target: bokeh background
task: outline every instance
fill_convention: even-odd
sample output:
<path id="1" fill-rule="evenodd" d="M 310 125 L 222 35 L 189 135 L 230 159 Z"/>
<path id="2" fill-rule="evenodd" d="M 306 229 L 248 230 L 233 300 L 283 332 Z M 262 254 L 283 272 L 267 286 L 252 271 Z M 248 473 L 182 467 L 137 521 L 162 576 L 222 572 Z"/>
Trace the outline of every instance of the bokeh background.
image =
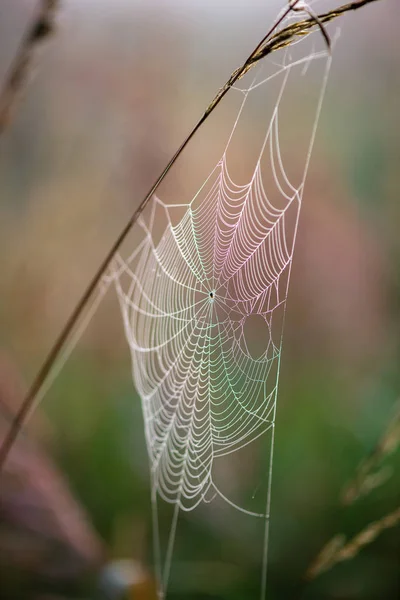
<path id="1" fill-rule="evenodd" d="M 341 493 L 362 459 L 372 451 L 393 415 L 400 395 L 400 201 L 400 121 L 399 117 L 400 75 L 399 6 L 397 0 L 382 0 L 342 19 L 308 179 L 294 263 L 284 340 L 275 449 L 269 567 L 268 598 L 394 600 L 400 597 L 400 528 L 389 529 L 351 560 L 306 583 L 303 575 L 322 546 L 337 532 L 350 537 L 398 507 L 400 498 L 400 455 L 395 453 L 386 459 L 384 483 L 349 507 L 341 506 Z M 0 315 L 2 432 L 21 399 L 25 383 L 30 382 L 84 287 L 122 225 L 231 71 L 241 63 L 265 32 L 282 3 L 257 0 L 63 0 L 57 19 L 57 30 L 36 61 L 37 73 L 25 92 L 10 126 L 0 140 Z M 97 579 L 104 563 L 129 558 L 144 584 L 129 592 L 131 598 L 151 598 L 151 514 L 148 469 L 140 404 L 131 380 L 130 359 L 115 295 L 110 292 L 19 442 L 4 481 L 0 531 L 1 569 L 5 583 L 0 598 L 94 598 L 98 592 Z M 258 597 L 260 552 L 211 506 L 182 520 L 170 598 L 239 600 Z M 226 134 L 224 109 L 173 171 L 166 185 L 166 198 L 181 198 L 186 188 L 201 183 L 210 150 Z M 0 83 L 5 77 L 20 40 L 39 5 L 33 0 L 0 0 Z M 308 107 L 294 101 L 288 126 L 299 127 Z M 314 5 L 321 10 L 334 4 L 321 0 Z M 291 142 L 292 161 L 297 161 L 296 145 Z M 319 84 L 309 77 L 310 91 Z"/>

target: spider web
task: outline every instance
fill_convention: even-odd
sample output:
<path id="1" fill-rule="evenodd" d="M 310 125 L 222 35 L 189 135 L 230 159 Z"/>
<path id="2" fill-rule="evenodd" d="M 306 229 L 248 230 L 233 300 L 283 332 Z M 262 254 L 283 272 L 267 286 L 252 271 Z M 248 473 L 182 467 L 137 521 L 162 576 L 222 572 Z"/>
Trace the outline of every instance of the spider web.
<path id="1" fill-rule="evenodd" d="M 126 337 L 131 351 L 133 380 L 141 399 L 151 476 L 155 553 L 160 584 L 160 597 L 165 597 L 170 571 L 179 511 L 190 511 L 203 502 L 211 502 L 218 497 L 247 515 L 265 520 L 263 571 L 261 597 L 265 598 L 265 586 L 274 430 L 284 315 L 298 222 L 307 172 L 330 61 L 325 51 L 316 52 L 307 41 L 299 41 L 295 58 L 286 50 L 267 76 L 261 66 L 254 79 L 243 88 L 230 92 L 242 96 L 241 104 L 223 152 L 201 187 L 188 202 L 167 203 L 157 196 L 152 199 L 150 211 L 138 221 L 143 235 L 132 254 L 116 256 L 110 277 L 114 280 L 120 303 Z M 312 124 L 305 150 L 301 177 L 294 182 L 284 161 L 280 136 L 280 109 L 291 76 L 305 77 L 311 62 L 323 62 L 321 93 L 314 104 Z M 264 436 L 269 439 L 270 451 L 266 504 L 263 512 L 252 511 L 229 498 L 218 483 L 216 466 L 223 457 L 234 454 Z M 247 183 L 238 184 L 228 159 L 233 140 L 250 97 L 256 90 L 265 95 L 273 84 L 278 91 Z M 158 526 L 158 497 L 175 507 L 165 556 L 162 561 Z M 248 335 L 255 316 L 262 336 L 254 348 Z M 177 222 L 175 217 L 177 208 L 183 213 Z"/>

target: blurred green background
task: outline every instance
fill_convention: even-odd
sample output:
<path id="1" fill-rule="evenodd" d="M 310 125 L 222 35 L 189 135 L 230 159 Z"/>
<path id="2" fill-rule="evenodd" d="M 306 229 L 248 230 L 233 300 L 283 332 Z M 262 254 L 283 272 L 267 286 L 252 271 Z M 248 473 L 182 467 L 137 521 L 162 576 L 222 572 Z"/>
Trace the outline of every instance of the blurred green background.
<path id="1" fill-rule="evenodd" d="M 400 498 L 400 455 L 395 454 L 386 461 L 394 472 L 387 482 L 347 509 L 339 503 L 344 485 L 353 477 L 360 460 L 372 450 L 388 424 L 400 393 L 400 233 L 400 115 L 400 43 L 397 31 L 400 9 L 397 0 L 382 0 L 340 20 L 341 36 L 335 47 L 333 64 L 308 178 L 289 295 L 277 418 L 269 560 L 268 599 L 394 600 L 400 597 L 400 529 L 389 529 L 356 556 L 309 583 L 304 582 L 305 571 L 324 544 L 337 532 L 351 536 L 398 507 Z M 64 0 L 59 13 L 57 31 L 36 62 L 39 68 L 0 144 L 0 341 L 3 361 L 29 384 L 88 280 L 126 218 L 131 213 L 220 86 L 265 33 L 281 2 L 254 0 Z M 151 571 L 151 511 L 147 460 L 140 403 L 131 380 L 130 359 L 115 295 L 110 291 L 74 352 L 38 410 L 32 433 L 68 482 L 72 495 L 87 513 L 86 525 L 98 539 L 106 560 L 128 558 Z M 251 535 L 241 535 L 233 522 L 211 506 L 181 518 L 169 598 L 238 600 L 258 597 L 261 555 Z M 14 561 L 18 576 L 10 577 L 2 598 L 92 597 L 85 578 L 75 574 L 58 582 L 53 574 L 34 577 Z M 0 0 L 0 82 L 4 78 L 24 31 L 38 4 L 33 0 Z M 199 186 L 213 135 L 224 136 L 215 126 L 205 131 L 170 175 L 166 189 L 167 199 L 176 198 L 190 183 Z M 301 124 L 306 107 L 293 103 L 293 127 Z M 335 3 L 320 0 L 314 6 L 321 11 Z"/>

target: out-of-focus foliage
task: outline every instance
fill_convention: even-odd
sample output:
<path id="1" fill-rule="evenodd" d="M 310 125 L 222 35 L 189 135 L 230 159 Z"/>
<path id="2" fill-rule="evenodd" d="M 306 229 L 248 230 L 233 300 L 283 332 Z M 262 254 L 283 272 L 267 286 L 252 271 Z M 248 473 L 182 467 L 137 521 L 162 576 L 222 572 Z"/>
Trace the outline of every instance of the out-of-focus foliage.
<path id="1" fill-rule="evenodd" d="M 400 47 L 395 25 L 400 13 L 396 1 L 385 0 L 342 20 L 342 34 L 335 48 L 333 65 L 307 184 L 288 304 L 276 432 L 269 567 L 269 599 L 395 600 L 400 594 L 400 530 L 388 530 L 352 560 L 337 566 L 310 583 L 302 576 L 323 545 L 337 532 L 350 537 L 397 507 L 400 499 L 400 455 L 395 453 L 386 460 L 393 473 L 385 483 L 347 508 L 340 505 L 343 488 L 384 431 L 400 392 L 399 201 L 400 122 L 398 115 L 400 91 Z M 0 344 L 29 382 L 85 284 L 121 226 L 221 84 L 264 33 L 277 7 L 266 2 L 90 1 L 66 0 L 60 15 L 58 32 L 41 58 L 40 67 L 0 145 Z M 88 513 L 93 534 L 102 538 L 109 558 L 129 558 L 144 566 L 151 563 L 151 514 L 147 461 L 140 404 L 131 382 L 129 358 L 115 297 L 110 293 L 40 409 L 52 425 L 34 432 L 67 480 L 75 499 Z M 170 590 L 170 598 L 241 600 L 258 597 L 261 556 L 245 529 L 233 526 L 225 513 L 210 505 L 180 519 Z M 211 126 L 200 135 L 172 173 L 165 189 L 166 201 L 197 187 L 207 171 L 211 137 L 219 144 L 231 123 L 222 106 Z M 0 8 L 0 79 L 4 74 L 36 2 L 2 0 Z M 288 142 L 293 162 L 297 160 L 295 137 L 307 105 L 293 105 L 293 139 Z M 77 581 L 56 593 L 84 597 L 86 582 Z"/>

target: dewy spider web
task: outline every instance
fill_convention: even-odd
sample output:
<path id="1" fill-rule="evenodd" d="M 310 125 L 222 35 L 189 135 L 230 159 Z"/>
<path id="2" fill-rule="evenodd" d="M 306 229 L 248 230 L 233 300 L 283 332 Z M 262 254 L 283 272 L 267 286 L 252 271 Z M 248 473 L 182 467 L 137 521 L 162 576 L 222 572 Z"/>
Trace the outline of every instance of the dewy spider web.
<path id="1" fill-rule="evenodd" d="M 324 60 L 329 64 L 326 53 L 311 51 L 294 61 L 287 51 L 273 74 L 262 78 L 262 71 L 247 89 L 231 92 L 243 94 L 243 101 L 222 157 L 189 203 L 166 204 L 158 197 L 153 198 L 148 217 L 139 219 L 144 238 L 127 259 L 120 254 L 115 259 L 110 277 L 115 281 L 127 339 L 131 350 L 133 380 L 141 398 L 151 475 L 156 559 L 159 563 L 160 597 L 165 596 L 169 575 L 179 510 L 191 511 L 203 501 L 209 502 L 218 496 L 242 512 L 266 520 L 261 598 L 265 598 L 265 586 L 273 438 L 282 343 L 282 327 L 303 190 L 327 75 L 326 71 L 307 148 L 301 180 L 296 184 L 291 181 L 282 156 L 279 133 L 280 106 L 290 77 L 295 71 L 304 73 L 311 61 Z M 225 456 L 234 453 L 264 435 L 269 435 L 271 447 L 268 489 L 265 513 L 256 513 L 238 505 L 222 492 L 214 475 L 216 462 Z M 236 183 L 228 161 L 228 151 L 248 98 L 255 89 L 269 88 L 273 81 L 279 81 L 279 92 L 249 181 L 242 186 Z M 174 514 L 162 572 L 157 510 L 157 496 L 174 505 Z M 267 338 L 257 354 L 248 347 L 247 322 L 255 314 L 263 323 Z M 166 219 L 166 228 L 157 242 L 160 210 Z M 175 208 L 185 209 L 182 218 L 175 225 L 171 215 Z M 267 185 L 264 172 L 268 169 L 271 176 Z"/>

